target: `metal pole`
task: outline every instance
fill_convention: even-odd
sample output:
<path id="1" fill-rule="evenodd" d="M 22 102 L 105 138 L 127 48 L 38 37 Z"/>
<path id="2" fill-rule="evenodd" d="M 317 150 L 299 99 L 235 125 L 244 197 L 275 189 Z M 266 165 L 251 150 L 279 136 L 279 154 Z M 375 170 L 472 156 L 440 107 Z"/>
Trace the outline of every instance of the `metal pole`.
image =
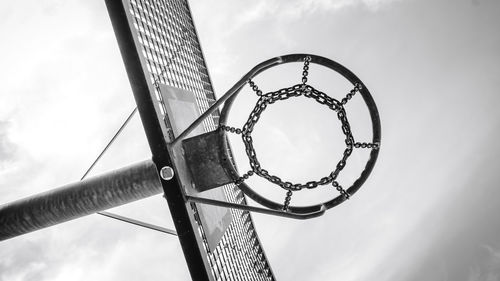
<path id="1" fill-rule="evenodd" d="M 138 200 L 162 193 L 163 191 L 157 171 L 156 165 L 151 160 L 147 160 L 97 176 L 73 183 L 0 206 L 0 241 L 81 217 Z"/>

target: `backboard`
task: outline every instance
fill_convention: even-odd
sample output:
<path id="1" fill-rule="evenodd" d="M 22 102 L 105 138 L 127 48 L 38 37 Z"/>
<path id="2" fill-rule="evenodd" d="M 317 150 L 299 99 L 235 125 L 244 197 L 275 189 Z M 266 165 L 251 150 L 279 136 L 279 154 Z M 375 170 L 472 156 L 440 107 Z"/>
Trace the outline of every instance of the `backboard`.
<path id="1" fill-rule="evenodd" d="M 274 280 L 273 274 L 256 233 L 249 211 L 230 209 L 187 202 L 183 196 L 197 192 L 193 188 L 190 173 L 182 161 L 183 150 L 173 150 L 169 145 L 182 130 L 201 113 L 207 110 L 215 101 L 215 97 L 211 82 L 191 15 L 189 5 L 186 0 L 105 0 L 145 131 L 153 156 L 153 160 L 159 169 L 165 166 L 173 167 L 176 175 L 172 181 L 163 180 L 162 184 L 191 275 L 193 280 Z M 242 192 L 232 184 L 227 184 L 220 189 L 203 192 L 203 196 L 233 203 L 246 204 L 246 200 Z M 193 135 L 217 129 L 219 113 L 215 112 L 203 124 L 203 129 L 193 132 Z"/>

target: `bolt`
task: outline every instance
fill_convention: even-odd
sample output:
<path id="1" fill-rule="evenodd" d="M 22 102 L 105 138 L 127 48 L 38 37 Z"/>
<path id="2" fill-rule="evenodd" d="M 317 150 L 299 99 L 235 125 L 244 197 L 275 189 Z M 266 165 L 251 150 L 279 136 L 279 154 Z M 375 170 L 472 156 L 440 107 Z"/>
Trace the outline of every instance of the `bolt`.
<path id="1" fill-rule="evenodd" d="M 174 171 L 171 167 L 167 166 L 164 167 L 160 169 L 160 175 L 162 179 L 167 181 L 172 179 L 174 176 Z"/>

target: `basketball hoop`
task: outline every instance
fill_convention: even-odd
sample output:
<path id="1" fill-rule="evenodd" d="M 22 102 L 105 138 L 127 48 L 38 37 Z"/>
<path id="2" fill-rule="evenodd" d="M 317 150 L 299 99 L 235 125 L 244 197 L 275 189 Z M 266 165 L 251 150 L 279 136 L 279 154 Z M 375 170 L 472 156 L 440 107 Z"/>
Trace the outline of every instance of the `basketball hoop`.
<path id="1" fill-rule="evenodd" d="M 206 117 L 224 103 L 220 116 L 218 130 L 183 141 L 187 164 L 196 180 L 195 174 L 203 174 L 203 178 L 196 184 L 200 191 L 211 189 L 226 183 L 234 183 L 248 196 L 258 203 L 282 215 L 300 218 L 316 216 L 348 199 L 359 190 L 370 174 L 378 157 L 381 135 L 380 119 L 376 105 L 366 86 L 351 71 L 339 64 L 324 57 L 307 54 L 292 54 L 271 59 L 256 66 L 207 111 L 174 141 L 172 145 L 176 145 Z M 345 146 L 342 157 L 337 163 L 336 167 L 327 175 L 317 180 L 313 180 L 305 183 L 294 183 L 282 180 L 279 176 L 270 173 L 260 163 L 253 145 L 252 132 L 261 115 L 269 105 L 301 96 L 311 99 L 335 112 L 343 133 Z M 263 93 L 252 79 L 271 67 L 292 62 L 303 62 L 301 83 L 275 91 Z M 339 100 L 332 97 L 308 84 L 309 64 L 318 64 L 340 74 L 351 83 L 352 87 L 346 96 Z M 362 97 L 370 115 L 372 132 L 372 140 L 360 140 L 354 138 L 347 115 L 347 110 L 345 106 L 358 92 Z M 237 128 L 227 125 L 227 119 L 233 103 L 241 90 L 247 83 L 257 95 L 258 100 L 242 128 Z M 330 200 L 309 206 L 295 206 L 290 204 L 292 195 L 306 189 L 312 189 L 329 184 L 341 194 Z M 370 149 L 369 158 L 356 180 L 348 187 L 344 187 L 338 180 L 338 176 L 345 167 L 350 156 L 354 149 Z M 283 203 L 274 202 L 258 193 L 245 182 L 250 176 L 258 176 L 287 191 Z M 230 153 L 227 133 L 233 133 L 241 136 L 250 165 L 250 170 L 240 175 Z M 214 204 L 215 203 L 206 201 L 202 203 Z"/>

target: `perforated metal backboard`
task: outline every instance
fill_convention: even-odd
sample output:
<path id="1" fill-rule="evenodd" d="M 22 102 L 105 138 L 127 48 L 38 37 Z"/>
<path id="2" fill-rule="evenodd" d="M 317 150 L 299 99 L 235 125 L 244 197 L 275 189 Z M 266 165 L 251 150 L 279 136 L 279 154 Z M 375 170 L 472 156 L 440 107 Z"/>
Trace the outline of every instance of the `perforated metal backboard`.
<path id="1" fill-rule="evenodd" d="M 172 166 L 177 175 L 170 181 L 163 180 L 162 184 L 191 275 L 193 280 L 274 280 L 273 274 L 256 233 L 250 213 L 246 211 L 229 209 L 186 202 L 185 195 L 193 192 L 191 176 L 182 159 L 183 151 L 174 149 L 169 145 L 182 130 L 199 114 L 207 110 L 215 101 L 215 97 L 196 31 L 192 19 L 189 6 L 186 0 L 165 1 L 157 0 L 106 0 L 107 6 L 150 147 L 156 167 Z M 216 190 L 203 192 L 202 196 L 246 205 L 246 200 L 242 192 L 235 186 L 231 184 Z M 211 115 L 193 135 L 217 129 L 218 112 Z"/>

